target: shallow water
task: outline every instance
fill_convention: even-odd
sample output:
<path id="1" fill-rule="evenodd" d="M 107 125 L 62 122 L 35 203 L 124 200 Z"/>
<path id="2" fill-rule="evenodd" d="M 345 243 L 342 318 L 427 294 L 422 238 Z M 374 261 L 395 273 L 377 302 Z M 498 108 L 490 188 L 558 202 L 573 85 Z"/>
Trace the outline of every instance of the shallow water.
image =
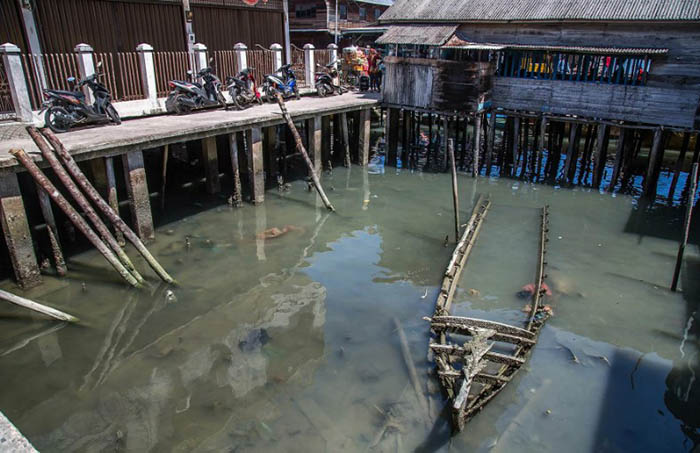
<path id="1" fill-rule="evenodd" d="M 68 279 L 50 280 L 31 295 L 84 319 L 82 327 L 29 321 L 26 313 L 1 305 L 0 332 L 0 408 L 41 451 L 415 451 L 690 451 L 699 441 L 698 339 L 697 318 L 698 293 L 696 249 L 693 245 L 682 283 L 685 293 L 668 292 L 677 247 L 672 234 L 677 218 L 660 223 L 629 197 L 604 195 L 585 189 L 561 189 L 515 181 L 459 176 L 462 222 L 466 222 L 477 194 L 490 193 L 493 204 L 459 285 L 453 313 L 516 323 L 526 320 L 515 292 L 534 279 L 540 206 L 551 205 L 547 281 L 555 293 L 548 301 L 554 310 L 529 361 L 513 382 L 456 436 L 451 438 L 436 380 L 428 376 L 426 316 L 432 314 L 439 284 L 453 247 L 452 202 L 450 176 L 393 171 L 371 175 L 356 166 L 349 172 L 341 168 L 323 180 L 338 214 L 328 214 L 302 181 L 293 183 L 290 192 L 268 191 L 264 206 L 218 207 L 161 227 L 151 250 L 182 285 L 172 290 L 155 286 L 149 291 L 128 290 L 95 252 L 72 258 Z M 392 318 L 400 320 L 426 392 L 430 392 L 430 414 L 421 409 L 410 383 Z M 274 240 L 255 239 L 258 231 L 288 225 L 299 227 Z M 379 437 L 389 413 L 394 423 Z"/>

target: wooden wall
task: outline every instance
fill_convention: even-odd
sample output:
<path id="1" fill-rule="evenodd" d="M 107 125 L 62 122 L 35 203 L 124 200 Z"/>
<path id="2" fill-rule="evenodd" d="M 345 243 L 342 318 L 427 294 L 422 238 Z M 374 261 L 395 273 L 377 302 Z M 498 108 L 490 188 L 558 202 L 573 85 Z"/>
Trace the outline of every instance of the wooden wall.
<path id="1" fill-rule="evenodd" d="M 249 48 L 254 49 L 256 43 L 268 48 L 272 43 L 285 44 L 284 33 L 284 20 L 282 11 L 258 9 L 248 9 L 202 6 L 194 6 L 192 9 L 194 17 L 194 30 L 197 41 L 206 44 L 209 50 L 232 50 L 234 45 L 239 42 L 246 44 Z"/>
<path id="2" fill-rule="evenodd" d="M 688 92 L 670 88 L 647 86 L 626 86 L 578 82 L 497 77 L 494 83 L 492 101 L 494 106 L 506 109 L 567 115 L 577 115 L 589 118 L 598 118 L 610 120 L 620 120 L 679 127 L 693 127 L 695 112 L 700 100 L 700 92 Z"/>
<path id="3" fill-rule="evenodd" d="M 551 45 L 649 48 L 669 48 L 669 53 L 664 56 L 654 56 L 648 82 L 648 86 L 696 88 L 700 88 L 700 23 L 610 23 L 604 24 L 586 23 L 544 24 L 466 24 L 460 27 L 460 31 L 465 33 L 469 40 L 479 42 Z"/>
<path id="4" fill-rule="evenodd" d="M 445 112 L 451 111 L 474 112 L 483 108 L 490 100 L 494 68 L 492 63 L 465 62 L 411 58 L 388 57 L 384 59 L 386 67 L 386 75 L 382 101 L 389 105 L 410 107 Z"/>

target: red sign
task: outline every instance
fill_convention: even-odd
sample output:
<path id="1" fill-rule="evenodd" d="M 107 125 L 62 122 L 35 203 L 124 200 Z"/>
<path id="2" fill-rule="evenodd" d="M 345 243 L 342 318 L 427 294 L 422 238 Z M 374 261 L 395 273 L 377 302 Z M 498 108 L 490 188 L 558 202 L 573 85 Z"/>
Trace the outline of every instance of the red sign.
<path id="1" fill-rule="evenodd" d="M 246 4 L 252 6 L 256 5 L 260 0 L 241 0 Z M 261 2 L 266 4 L 268 0 L 262 0 L 263 1 Z"/>

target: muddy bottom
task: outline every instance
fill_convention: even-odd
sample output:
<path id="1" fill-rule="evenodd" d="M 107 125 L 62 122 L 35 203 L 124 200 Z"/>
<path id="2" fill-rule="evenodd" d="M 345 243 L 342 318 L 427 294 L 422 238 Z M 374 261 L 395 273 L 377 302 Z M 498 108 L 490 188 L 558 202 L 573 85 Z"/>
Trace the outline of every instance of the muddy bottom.
<path id="1" fill-rule="evenodd" d="M 428 324 L 420 318 L 432 314 L 442 274 L 454 246 L 450 176 L 388 170 L 371 175 L 356 166 L 350 171 L 339 168 L 322 180 L 338 213 L 329 214 L 303 181 L 293 182 L 289 192 L 268 191 L 263 207 L 213 208 L 159 228 L 151 251 L 181 284 L 176 288 L 161 287 L 140 258 L 136 264 L 154 283 L 149 290 L 129 290 L 94 251 L 70 259 L 68 278 L 52 280 L 27 294 L 82 318 L 80 327 L 47 322 L 3 304 L 0 309 L 0 408 L 41 451 L 310 452 L 363 451 L 690 451 L 700 443 L 700 407 L 697 311 L 699 297 L 697 249 L 693 244 L 681 282 L 685 292 L 668 292 L 675 258 L 677 218 L 662 224 L 630 197 L 605 195 L 583 189 L 561 189 L 509 180 L 459 178 L 462 221 L 466 220 L 479 193 L 489 193 L 493 203 L 454 298 L 453 313 L 514 323 L 525 323 L 524 303 L 515 293 L 535 278 L 540 206 L 550 204 L 550 238 L 546 281 L 554 293 L 546 301 L 554 310 L 529 361 L 511 384 L 456 436 L 451 437 L 444 401 L 427 359 Z M 429 413 L 422 409 L 410 384 L 393 318 L 400 320 L 429 402 Z M 271 228 L 284 234 L 260 235 Z"/>

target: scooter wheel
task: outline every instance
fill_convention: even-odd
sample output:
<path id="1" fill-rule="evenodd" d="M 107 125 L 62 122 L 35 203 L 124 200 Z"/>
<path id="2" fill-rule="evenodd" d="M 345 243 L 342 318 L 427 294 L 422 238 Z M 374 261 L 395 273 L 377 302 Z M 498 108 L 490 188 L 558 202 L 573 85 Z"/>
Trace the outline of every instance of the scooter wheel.
<path id="1" fill-rule="evenodd" d="M 58 106 L 52 106 L 46 111 L 45 116 L 45 125 L 49 127 L 52 131 L 56 133 L 60 133 L 67 132 L 70 128 L 70 124 L 67 124 L 67 119 L 70 115 L 65 108 Z"/>
<path id="2" fill-rule="evenodd" d="M 112 104 L 109 104 L 106 108 L 105 110 L 111 121 L 117 125 L 121 125 L 121 121 L 120 116 Z"/>

